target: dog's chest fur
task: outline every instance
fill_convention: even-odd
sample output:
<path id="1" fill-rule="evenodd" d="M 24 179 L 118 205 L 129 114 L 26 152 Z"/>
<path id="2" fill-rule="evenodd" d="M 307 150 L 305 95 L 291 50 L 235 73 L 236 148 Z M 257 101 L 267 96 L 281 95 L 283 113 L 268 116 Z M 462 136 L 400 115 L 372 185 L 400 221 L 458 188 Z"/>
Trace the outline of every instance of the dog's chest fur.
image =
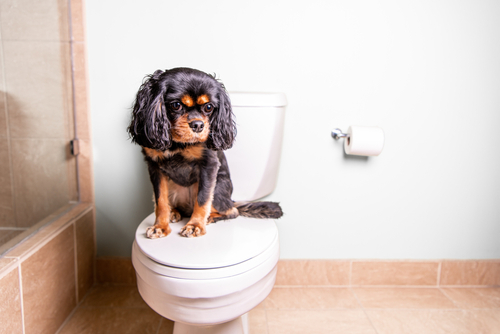
<path id="1" fill-rule="evenodd" d="M 199 178 L 200 172 L 200 160 L 190 160 L 186 159 L 180 154 L 175 154 L 174 156 L 164 159 L 159 162 L 160 169 L 174 182 L 179 185 L 184 187 L 188 187 L 197 182 Z"/>
<path id="2" fill-rule="evenodd" d="M 206 165 L 210 160 L 217 159 L 213 151 L 207 149 L 202 145 L 195 145 L 181 148 L 175 148 L 165 151 L 161 151 L 145 148 L 144 147 L 145 154 L 148 158 L 157 163 L 162 172 L 168 176 L 170 180 L 183 187 L 188 187 L 199 181 L 201 168 Z"/>

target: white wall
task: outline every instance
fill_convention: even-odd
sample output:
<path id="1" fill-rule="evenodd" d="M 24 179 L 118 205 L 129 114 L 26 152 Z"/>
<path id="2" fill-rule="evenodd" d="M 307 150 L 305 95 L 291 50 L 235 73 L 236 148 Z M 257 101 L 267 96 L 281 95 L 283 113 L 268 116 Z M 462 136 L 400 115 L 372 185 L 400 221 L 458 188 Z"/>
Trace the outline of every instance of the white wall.
<path id="1" fill-rule="evenodd" d="M 152 192 L 139 148 L 128 141 L 126 130 L 132 101 L 144 76 L 158 69 L 186 66 L 217 74 L 230 91 L 282 91 L 289 99 L 279 183 L 270 199 L 280 201 L 286 214 L 279 222 L 282 258 L 481 259 L 500 257 L 500 1 L 465 1 L 319 1 L 206 1 L 202 0 L 164 1 L 87 0 L 87 24 L 97 208 L 98 254 L 128 257 L 136 226 L 152 209 Z M 367 159 L 343 155 L 342 141 L 336 142 L 330 137 L 330 130 L 338 126 L 345 130 L 351 125 L 380 125 L 386 133 L 386 147 L 380 156 Z"/>

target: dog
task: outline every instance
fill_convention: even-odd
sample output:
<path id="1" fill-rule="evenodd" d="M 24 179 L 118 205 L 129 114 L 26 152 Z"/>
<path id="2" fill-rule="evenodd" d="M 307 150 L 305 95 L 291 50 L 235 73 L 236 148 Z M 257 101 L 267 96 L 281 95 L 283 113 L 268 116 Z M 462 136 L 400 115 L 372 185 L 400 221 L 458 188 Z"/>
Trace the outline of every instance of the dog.
<path id="1" fill-rule="evenodd" d="M 133 106 L 131 122 L 127 130 L 133 143 L 140 145 L 146 162 L 154 192 L 155 214 L 155 224 L 147 229 L 146 236 L 153 239 L 167 236 L 171 231 L 169 222 L 178 222 L 184 217 L 189 217 L 189 221 L 181 230 L 180 235 L 187 237 L 198 237 L 206 234 L 206 226 L 211 223 L 241 216 L 257 218 L 280 218 L 283 214 L 280 204 L 273 202 L 234 202 L 231 198 L 233 187 L 227 162 L 223 151 L 232 147 L 237 132 L 229 96 L 226 91 L 224 85 L 213 76 L 192 68 L 176 68 L 164 71 L 159 70 L 146 77 L 138 92 Z"/>

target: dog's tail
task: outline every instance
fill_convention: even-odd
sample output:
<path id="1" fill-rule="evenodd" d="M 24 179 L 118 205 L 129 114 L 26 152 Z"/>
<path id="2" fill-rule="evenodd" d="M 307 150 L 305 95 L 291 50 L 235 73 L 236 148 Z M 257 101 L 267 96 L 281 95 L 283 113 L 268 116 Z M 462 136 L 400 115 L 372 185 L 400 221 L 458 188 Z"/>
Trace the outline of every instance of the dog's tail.
<path id="1" fill-rule="evenodd" d="M 279 203 L 262 201 L 263 202 L 235 202 L 235 206 L 239 213 L 239 215 L 247 217 L 264 219 L 268 218 L 272 218 L 276 219 L 282 217 L 283 213 Z"/>

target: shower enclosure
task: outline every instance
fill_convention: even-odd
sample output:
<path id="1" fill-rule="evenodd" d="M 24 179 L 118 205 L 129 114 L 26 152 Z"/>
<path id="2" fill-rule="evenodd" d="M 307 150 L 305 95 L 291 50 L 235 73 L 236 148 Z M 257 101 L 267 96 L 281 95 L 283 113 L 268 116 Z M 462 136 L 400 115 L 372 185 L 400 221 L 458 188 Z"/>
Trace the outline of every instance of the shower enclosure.
<path id="1" fill-rule="evenodd" d="M 78 136 L 76 132 L 76 117 L 74 61 L 74 48 L 79 46 L 74 41 L 71 20 L 71 2 L 66 0 L 42 0 L 38 1 L 0 0 L 0 255 L 31 235 L 71 208 L 79 199 L 78 170 L 77 164 Z"/>

